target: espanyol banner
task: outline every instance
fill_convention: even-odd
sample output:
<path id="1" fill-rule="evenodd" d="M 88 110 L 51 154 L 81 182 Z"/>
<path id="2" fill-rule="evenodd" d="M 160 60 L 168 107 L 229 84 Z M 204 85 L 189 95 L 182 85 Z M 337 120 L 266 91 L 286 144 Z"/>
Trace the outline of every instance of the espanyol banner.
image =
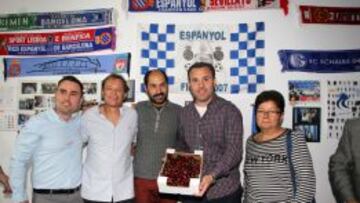
<path id="1" fill-rule="evenodd" d="M 356 25 L 360 25 L 360 7 L 328 7 L 314 6 L 302 5 L 298 8 L 300 8 L 301 14 L 301 18 L 302 22 L 308 24 L 312 23 L 321 24 L 337 24 Z"/>
<path id="2" fill-rule="evenodd" d="M 75 30 L 63 32 L 41 33 L 14 33 L 8 34 L 0 33 L 0 55 L 50 55 L 65 54 L 94 51 L 108 49 L 115 49 L 115 27 L 108 27 L 106 28 L 80 30 Z"/>
<path id="3" fill-rule="evenodd" d="M 254 9 L 273 8 L 282 8 L 287 15 L 288 11 L 288 0 L 238 0 L 228 1 L 210 0 L 206 0 L 207 4 L 206 2 L 205 10 L 224 10 L 245 9 Z"/>
<path id="4" fill-rule="evenodd" d="M 4 15 L 0 15 L 0 31 L 26 30 L 43 29 L 65 29 L 78 27 L 97 26 L 112 24 L 112 17 L 113 9 L 95 9 L 93 10 L 87 10 L 71 11 L 57 12 L 35 13 L 8 14 Z"/>
<path id="5" fill-rule="evenodd" d="M 170 87 L 174 93 L 187 92 L 189 89 L 187 81 L 187 70 L 194 62 L 205 62 L 212 63 L 216 70 L 216 76 L 217 80 L 216 91 L 219 93 L 234 94 L 241 93 L 255 93 L 263 89 L 265 78 L 264 72 L 265 64 L 265 59 L 264 55 L 265 43 L 265 26 L 264 22 L 255 22 L 251 23 L 225 24 L 200 24 L 186 25 L 164 24 L 145 24 L 139 25 L 140 55 L 141 74 L 144 75 L 148 70 L 159 68 L 163 70 L 168 74 Z M 142 85 L 142 92 L 144 88 Z"/>
<path id="6" fill-rule="evenodd" d="M 125 53 L 121 54 L 103 55 L 85 56 L 63 57 L 54 57 L 32 58 L 4 58 L 5 70 L 5 77 L 10 77 L 43 76 L 57 75 L 80 74 L 110 73 L 129 73 L 130 55 L 131 54 Z"/>
<path id="7" fill-rule="evenodd" d="M 356 72 L 360 71 L 360 50 L 332 50 L 327 51 L 321 50 L 322 51 L 306 50 L 280 50 L 278 53 L 282 66 L 283 66 L 282 71 L 295 71 L 306 72 L 329 73 L 352 72 Z"/>
<path id="8" fill-rule="evenodd" d="M 204 4 L 204 0 L 129 0 L 129 11 L 136 12 L 146 11 L 161 12 L 199 12 L 203 11 Z"/>

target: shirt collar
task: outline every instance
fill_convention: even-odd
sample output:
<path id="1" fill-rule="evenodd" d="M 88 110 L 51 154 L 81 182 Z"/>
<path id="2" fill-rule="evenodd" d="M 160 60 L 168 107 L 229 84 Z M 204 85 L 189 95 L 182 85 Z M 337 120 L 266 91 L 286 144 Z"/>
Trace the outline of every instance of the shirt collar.
<path id="1" fill-rule="evenodd" d="M 212 99 L 207 106 L 208 111 L 210 109 L 216 108 L 217 107 L 219 103 L 220 97 L 219 97 L 215 94 L 214 94 Z M 193 108 L 195 108 L 195 101 L 193 101 L 192 104 Z"/>
<path id="2" fill-rule="evenodd" d="M 62 122 L 66 122 L 64 123 L 70 122 L 76 119 L 80 118 L 81 114 L 81 112 L 79 111 L 76 112 L 71 115 L 71 118 L 67 121 L 63 120 L 58 114 L 55 110 L 56 109 L 52 108 L 49 111 L 49 113 L 50 117 L 56 120 L 57 121 Z"/>
<path id="3" fill-rule="evenodd" d="M 157 110 L 157 108 L 150 102 L 152 101 L 147 100 L 146 105 Z M 165 105 L 160 108 L 163 109 L 167 108 L 170 102 L 168 101 L 164 104 Z"/>
<path id="4" fill-rule="evenodd" d="M 120 107 L 119 108 L 120 115 L 122 115 L 124 112 L 124 105 L 123 105 Z M 97 108 L 97 112 L 99 115 L 103 115 L 100 110 L 101 105 L 98 105 Z"/>

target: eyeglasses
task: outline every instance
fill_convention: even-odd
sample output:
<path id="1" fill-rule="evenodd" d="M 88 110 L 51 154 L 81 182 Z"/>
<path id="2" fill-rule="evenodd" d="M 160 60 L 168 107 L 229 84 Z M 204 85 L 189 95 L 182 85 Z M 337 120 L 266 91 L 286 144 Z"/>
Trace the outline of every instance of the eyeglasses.
<path id="1" fill-rule="evenodd" d="M 274 111 L 276 110 L 270 111 L 259 110 L 255 112 L 257 113 L 255 114 L 262 116 L 266 116 L 264 115 L 269 116 L 273 116 L 277 115 L 281 113 L 280 111 Z"/>

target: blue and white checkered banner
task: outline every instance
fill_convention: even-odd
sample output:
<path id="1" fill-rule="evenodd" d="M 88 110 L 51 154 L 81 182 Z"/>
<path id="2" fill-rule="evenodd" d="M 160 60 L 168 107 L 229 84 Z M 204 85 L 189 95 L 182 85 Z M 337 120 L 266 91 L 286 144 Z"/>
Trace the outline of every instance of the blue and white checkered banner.
<path id="1" fill-rule="evenodd" d="M 153 24 L 139 25 L 141 54 L 140 61 L 142 76 L 149 70 L 159 68 L 167 72 L 171 91 L 175 93 L 185 92 L 189 90 L 187 79 L 187 70 L 194 62 L 208 62 L 213 64 L 216 70 L 217 85 L 215 90 L 219 93 L 232 94 L 243 93 L 255 93 L 263 89 L 265 78 L 264 74 L 265 62 L 264 54 L 265 44 L 264 36 L 265 32 L 265 24 L 261 22 L 254 23 L 242 23 L 230 25 L 216 24 L 205 25 L 203 24 L 185 25 L 165 24 Z M 140 90 L 144 90 L 143 84 Z"/>
<path id="2" fill-rule="evenodd" d="M 37 76 L 63 75 L 74 74 L 84 74 L 107 73 L 129 73 L 129 59 L 130 54 L 126 53 L 121 54 L 103 55 L 86 56 L 68 57 L 57 57 L 35 58 L 4 58 L 5 69 L 5 73 L 6 77 L 14 77 Z"/>
<path id="3" fill-rule="evenodd" d="M 283 66 L 282 71 L 293 71 L 306 72 L 329 73 L 354 72 L 360 72 L 360 49 L 356 50 L 323 50 L 319 51 L 315 50 L 280 50 L 278 53 L 282 66 Z"/>

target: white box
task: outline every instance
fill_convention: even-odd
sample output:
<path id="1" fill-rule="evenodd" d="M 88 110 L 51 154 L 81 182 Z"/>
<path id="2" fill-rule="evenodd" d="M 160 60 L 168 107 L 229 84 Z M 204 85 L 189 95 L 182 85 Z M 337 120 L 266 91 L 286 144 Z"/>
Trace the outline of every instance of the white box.
<path id="1" fill-rule="evenodd" d="M 175 149 L 169 148 L 166 151 L 166 156 L 165 156 L 167 159 L 167 154 L 172 154 L 187 155 L 191 156 L 192 155 L 200 155 L 201 158 L 200 163 L 200 173 L 198 177 L 199 178 L 190 178 L 190 182 L 188 187 L 180 186 L 171 186 L 167 185 L 167 181 L 168 177 L 164 176 L 161 175 L 163 171 L 166 161 L 166 159 L 164 162 L 161 168 L 159 175 L 157 179 L 158 188 L 160 193 L 178 194 L 187 195 L 193 195 L 197 193 L 198 193 L 199 189 L 200 181 L 202 173 L 203 159 L 203 151 L 201 150 L 195 150 L 194 153 L 175 152 Z"/>

